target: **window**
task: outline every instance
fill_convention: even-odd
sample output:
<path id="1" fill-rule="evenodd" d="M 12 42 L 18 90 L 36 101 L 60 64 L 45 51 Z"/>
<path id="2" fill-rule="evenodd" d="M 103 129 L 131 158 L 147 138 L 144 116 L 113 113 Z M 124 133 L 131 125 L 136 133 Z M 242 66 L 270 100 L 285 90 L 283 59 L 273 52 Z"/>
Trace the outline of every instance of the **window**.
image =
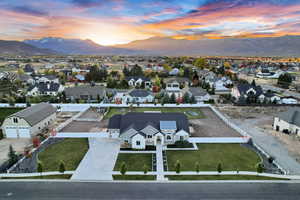
<path id="1" fill-rule="evenodd" d="M 136 145 L 139 146 L 140 145 L 140 141 L 136 141 Z"/>
<path id="2" fill-rule="evenodd" d="M 128 144 L 129 143 L 128 140 L 123 141 Z"/>
<path id="3" fill-rule="evenodd" d="M 18 118 L 13 118 L 13 122 L 16 123 L 18 123 Z"/>
<path id="4" fill-rule="evenodd" d="M 180 141 L 183 141 L 184 139 L 184 137 L 182 136 L 180 136 Z"/>
<path id="5" fill-rule="evenodd" d="M 152 135 L 148 135 L 147 138 L 152 138 Z"/>
<path id="6" fill-rule="evenodd" d="M 167 140 L 171 140 L 172 139 L 170 135 L 168 135 L 167 138 Z"/>

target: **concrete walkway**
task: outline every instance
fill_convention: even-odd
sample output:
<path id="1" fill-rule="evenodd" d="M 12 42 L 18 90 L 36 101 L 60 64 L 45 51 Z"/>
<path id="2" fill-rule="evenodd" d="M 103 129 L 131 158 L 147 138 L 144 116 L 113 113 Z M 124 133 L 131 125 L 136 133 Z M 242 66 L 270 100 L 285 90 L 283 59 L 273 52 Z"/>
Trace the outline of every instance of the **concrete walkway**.
<path id="1" fill-rule="evenodd" d="M 163 156 L 162 152 L 163 148 L 162 144 L 158 142 L 156 146 L 156 156 L 157 172 L 157 180 L 164 180 L 164 169 L 163 160 Z"/>
<path id="2" fill-rule="evenodd" d="M 300 164 L 293 158 L 289 155 L 288 151 L 277 139 L 270 135 L 255 127 L 255 120 L 251 119 L 253 120 L 244 120 L 242 121 L 238 120 L 234 120 L 237 125 L 241 128 L 245 130 L 249 134 L 257 145 L 270 155 L 274 157 L 276 162 L 283 168 L 286 170 L 287 174 L 294 175 L 300 175 Z"/>
<path id="3" fill-rule="evenodd" d="M 88 151 L 81 162 L 71 178 L 73 180 L 112 180 L 112 173 L 115 163 L 117 159 L 120 147 L 120 142 L 118 139 L 104 138 L 89 138 L 89 144 L 90 146 Z"/>

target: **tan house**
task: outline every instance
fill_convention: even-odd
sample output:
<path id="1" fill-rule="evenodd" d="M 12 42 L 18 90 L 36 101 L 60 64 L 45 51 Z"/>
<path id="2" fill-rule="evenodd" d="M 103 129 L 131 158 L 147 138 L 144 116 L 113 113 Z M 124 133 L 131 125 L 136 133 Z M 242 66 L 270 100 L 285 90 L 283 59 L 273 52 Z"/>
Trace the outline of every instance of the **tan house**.
<path id="1" fill-rule="evenodd" d="M 40 103 L 33 106 L 27 108 L 11 115 L 6 118 L 3 123 L 1 127 L 5 138 L 29 138 L 36 135 L 41 132 L 55 121 L 56 117 L 56 108 L 51 105 L 47 103 Z"/>

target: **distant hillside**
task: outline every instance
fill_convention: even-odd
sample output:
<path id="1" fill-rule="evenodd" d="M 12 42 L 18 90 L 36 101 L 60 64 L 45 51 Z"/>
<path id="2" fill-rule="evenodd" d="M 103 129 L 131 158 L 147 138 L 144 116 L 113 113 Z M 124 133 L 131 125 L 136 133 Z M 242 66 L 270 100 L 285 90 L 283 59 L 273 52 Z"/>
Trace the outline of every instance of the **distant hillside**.
<path id="1" fill-rule="evenodd" d="M 130 43 L 122 45 L 116 45 L 113 47 L 124 48 L 134 50 L 142 49 L 153 54 L 164 55 L 192 55 L 231 56 L 300 56 L 300 36 L 282 36 L 284 37 L 264 38 L 241 38 L 213 39 L 191 40 L 178 40 L 169 38 L 161 37 L 156 37 L 144 40 L 134 41 Z"/>
<path id="2" fill-rule="evenodd" d="M 51 50 L 38 48 L 28 44 L 22 43 L 24 42 L 14 41 L 10 41 L 0 40 L 0 54 L 20 55 L 40 55 L 55 54 L 55 52 Z"/>
<path id="3" fill-rule="evenodd" d="M 104 55 L 115 54 L 134 54 L 138 52 L 134 50 L 128 50 L 128 49 L 112 47 L 102 46 L 90 40 L 72 39 L 68 39 L 52 37 L 47 37 L 37 40 L 25 40 L 24 43 L 32 45 L 39 48 L 45 48 L 53 50 L 60 53 L 67 54 L 86 54 L 84 55 L 93 54 L 100 54 Z"/>

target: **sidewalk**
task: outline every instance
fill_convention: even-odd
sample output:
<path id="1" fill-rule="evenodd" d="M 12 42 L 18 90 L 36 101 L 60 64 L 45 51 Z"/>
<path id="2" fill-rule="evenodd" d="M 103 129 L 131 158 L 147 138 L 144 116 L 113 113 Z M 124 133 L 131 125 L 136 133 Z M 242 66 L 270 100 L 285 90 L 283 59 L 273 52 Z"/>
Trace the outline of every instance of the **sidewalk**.
<path id="1" fill-rule="evenodd" d="M 162 152 L 163 148 L 161 143 L 157 143 L 156 148 L 156 156 L 157 172 L 157 180 L 160 181 L 164 180 L 164 171 L 163 156 Z"/>

